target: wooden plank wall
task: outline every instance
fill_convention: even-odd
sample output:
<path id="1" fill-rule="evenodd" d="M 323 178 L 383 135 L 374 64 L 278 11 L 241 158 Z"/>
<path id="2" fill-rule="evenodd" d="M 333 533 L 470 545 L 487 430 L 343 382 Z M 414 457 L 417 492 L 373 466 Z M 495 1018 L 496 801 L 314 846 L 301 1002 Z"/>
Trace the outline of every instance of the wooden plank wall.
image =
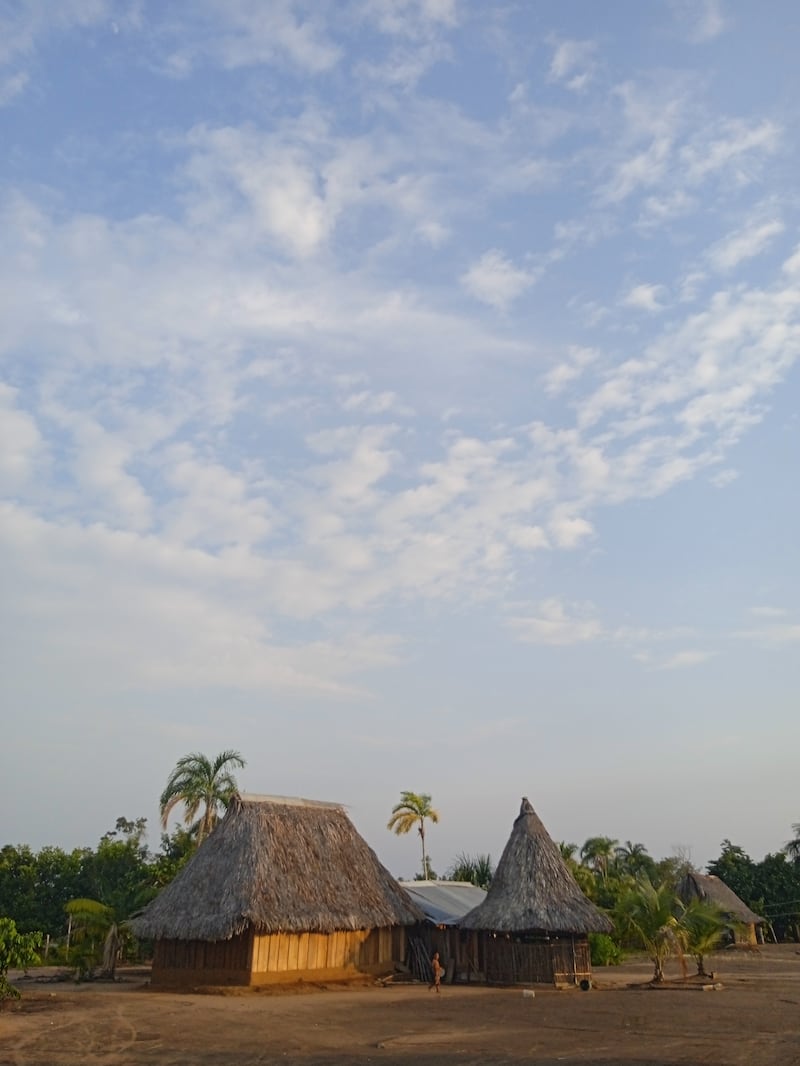
<path id="1" fill-rule="evenodd" d="M 161 940 L 156 942 L 154 953 L 154 966 L 175 969 L 200 970 L 204 969 L 241 971 L 249 968 L 250 952 L 249 935 L 245 934 L 228 940 L 215 942 L 197 941 Z"/>
<path id="2" fill-rule="evenodd" d="M 329 934 L 311 933 L 283 933 L 255 935 L 253 939 L 252 970 L 253 974 L 275 974 L 319 971 L 367 971 L 389 965 L 395 961 L 404 961 L 406 945 L 404 928 L 384 928 L 377 930 L 337 931 Z"/>
<path id="3" fill-rule="evenodd" d="M 543 983 L 576 984 L 582 979 L 591 977 L 591 967 L 589 947 L 586 939 L 565 937 L 557 940 L 525 943 L 503 938 L 487 936 L 485 944 L 487 982 L 493 984 Z"/>
<path id="4" fill-rule="evenodd" d="M 189 987 L 193 985 L 260 984 L 274 981 L 322 978 L 341 979 L 360 973 L 389 972 L 394 962 L 404 962 L 406 954 L 406 930 L 400 927 L 375 930 L 337 931 L 330 934 L 302 933 L 283 933 L 254 936 L 251 931 L 227 941 L 214 942 L 162 940 L 155 943 L 152 980 L 154 984 Z"/>

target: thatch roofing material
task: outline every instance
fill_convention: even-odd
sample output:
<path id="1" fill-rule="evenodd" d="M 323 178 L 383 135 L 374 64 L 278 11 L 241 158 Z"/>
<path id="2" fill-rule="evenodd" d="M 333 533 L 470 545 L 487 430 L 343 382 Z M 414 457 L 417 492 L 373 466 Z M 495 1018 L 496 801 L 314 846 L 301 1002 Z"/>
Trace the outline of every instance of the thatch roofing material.
<path id="1" fill-rule="evenodd" d="M 584 895 L 565 863 L 558 848 L 552 840 L 528 800 L 523 798 L 520 813 L 514 823 L 510 837 L 492 880 L 485 901 L 470 912 L 459 923 L 461 928 L 516 934 L 535 932 L 570 934 L 585 934 L 589 932 L 612 932 L 612 923 Z"/>
<path id="2" fill-rule="evenodd" d="M 280 797 L 234 796 L 222 821 L 177 876 L 131 924 L 136 935 L 153 939 L 226 940 L 252 926 L 262 933 L 291 932 L 329 932 L 407 925 L 422 921 L 422 914 L 358 833 L 341 806 Z"/>
<path id="3" fill-rule="evenodd" d="M 681 879 L 678 889 L 679 896 L 687 903 L 694 898 L 717 905 L 724 914 L 735 921 L 748 925 L 764 924 L 766 920 L 755 913 L 717 876 L 690 871 Z"/>

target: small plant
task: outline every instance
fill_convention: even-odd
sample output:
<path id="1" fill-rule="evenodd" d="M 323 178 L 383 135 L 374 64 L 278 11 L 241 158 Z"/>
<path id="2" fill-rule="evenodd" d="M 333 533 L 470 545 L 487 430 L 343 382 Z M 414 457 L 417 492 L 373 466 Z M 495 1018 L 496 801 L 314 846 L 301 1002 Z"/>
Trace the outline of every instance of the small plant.
<path id="1" fill-rule="evenodd" d="M 37 951 L 42 941 L 42 935 L 38 932 L 23 934 L 19 933 L 13 920 L 9 918 L 0 918 L 0 1004 L 9 999 L 18 999 L 20 995 L 19 990 L 8 982 L 7 973 L 10 968 L 25 968 L 39 962 Z"/>
<path id="2" fill-rule="evenodd" d="M 605 966 L 620 965 L 624 958 L 624 954 L 620 946 L 609 935 L 602 933 L 589 933 L 589 941 L 592 966 Z"/>

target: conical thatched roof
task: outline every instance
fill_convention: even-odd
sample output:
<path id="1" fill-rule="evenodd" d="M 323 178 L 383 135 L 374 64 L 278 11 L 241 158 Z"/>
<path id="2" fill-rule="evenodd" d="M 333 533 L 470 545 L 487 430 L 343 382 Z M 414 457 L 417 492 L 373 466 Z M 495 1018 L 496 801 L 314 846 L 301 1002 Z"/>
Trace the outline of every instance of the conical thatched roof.
<path id="1" fill-rule="evenodd" d="M 523 798 L 520 813 L 514 823 L 510 837 L 491 882 L 485 901 L 467 914 L 460 922 L 461 928 L 507 933 L 539 932 L 568 934 L 612 931 L 612 923 L 583 894 L 561 855 L 527 798 Z"/>
<path id="2" fill-rule="evenodd" d="M 424 917 L 358 833 L 341 806 L 291 798 L 238 795 L 233 798 L 223 819 L 178 875 L 131 923 L 135 935 L 155 939 L 226 940 L 252 926 L 262 932 L 329 932 L 413 924 Z"/>
<path id="3" fill-rule="evenodd" d="M 734 921 L 747 925 L 764 923 L 765 919 L 755 913 L 717 876 L 688 871 L 678 885 L 678 894 L 683 901 L 688 903 L 694 898 L 717 905 L 723 913 Z"/>

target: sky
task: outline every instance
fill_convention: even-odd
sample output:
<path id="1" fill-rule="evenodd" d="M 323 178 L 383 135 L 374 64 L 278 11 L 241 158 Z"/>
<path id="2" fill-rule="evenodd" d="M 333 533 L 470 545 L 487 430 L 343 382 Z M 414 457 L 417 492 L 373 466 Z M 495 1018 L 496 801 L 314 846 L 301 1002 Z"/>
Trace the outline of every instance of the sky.
<path id="1" fill-rule="evenodd" d="M 528 0 L 1 0 L 0 5 L 0 671 L 5 724 L 0 763 L 0 843 L 92 847 L 119 817 L 148 819 L 150 847 L 159 846 L 158 798 L 178 757 L 240 750 L 242 790 L 340 802 L 392 873 L 409 878 L 419 868 L 419 839 L 393 836 L 385 825 L 402 789 L 430 793 L 441 820 L 427 832 L 432 868 L 443 875 L 459 853 L 500 855 L 525 795 L 555 839 L 580 843 L 595 834 L 644 843 L 654 858 L 680 853 L 702 868 L 729 838 L 757 860 L 783 847 L 800 817 L 796 762 L 800 737 L 800 493 L 800 188 L 798 9 L 793 2 Z"/>

